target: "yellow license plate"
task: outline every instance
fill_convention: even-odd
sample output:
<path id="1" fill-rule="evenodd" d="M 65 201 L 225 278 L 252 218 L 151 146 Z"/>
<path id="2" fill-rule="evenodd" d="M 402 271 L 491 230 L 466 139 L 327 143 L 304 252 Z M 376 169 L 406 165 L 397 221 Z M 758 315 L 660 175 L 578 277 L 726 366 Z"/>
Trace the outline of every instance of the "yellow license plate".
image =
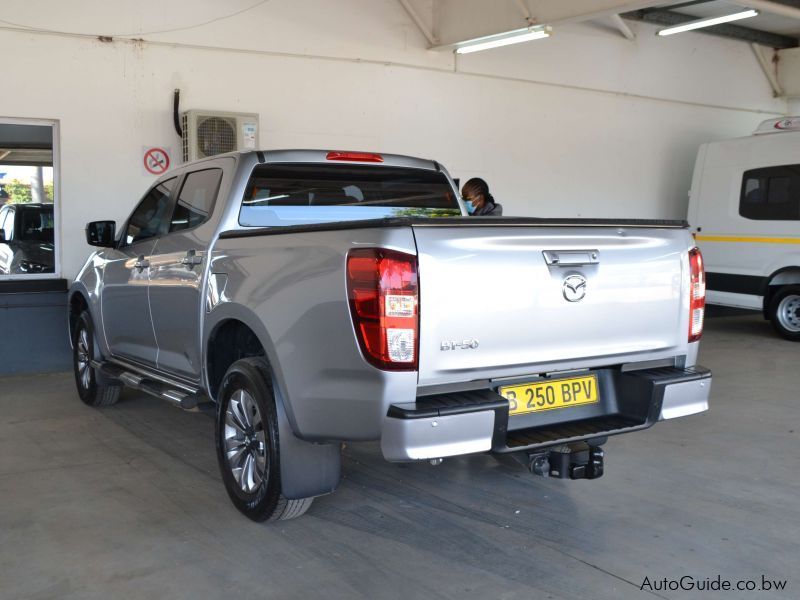
<path id="1" fill-rule="evenodd" d="M 498 392 L 509 401 L 509 415 L 515 415 L 569 407 L 599 402 L 599 393 L 596 374 L 581 377 L 553 380 L 548 380 L 501 387 Z"/>

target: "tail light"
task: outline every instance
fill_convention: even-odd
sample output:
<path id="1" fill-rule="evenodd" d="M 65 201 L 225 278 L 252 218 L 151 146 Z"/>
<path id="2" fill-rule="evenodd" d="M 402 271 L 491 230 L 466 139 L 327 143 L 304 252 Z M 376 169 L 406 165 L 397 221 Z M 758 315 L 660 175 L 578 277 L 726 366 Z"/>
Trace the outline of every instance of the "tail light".
<path id="1" fill-rule="evenodd" d="M 375 162 L 380 163 L 384 162 L 382 155 L 376 153 L 344 151 L 329 151 L 326 156 L 327 160 L 335 161 L 356 162 Z"/>
<path id="2" fill-rule="evenodd" d="M 383 370 L 416 370 L 418 365 L 418 344 L 419 322 L 417 263 L 415 255 L 385 249 L 354 249 L 347 256 L 347 278 L 349 302 L 356 335 L 364 357 L 373 365 Z"/>
<path id="3" fill-rule="evenodd" d="M 698 248 L 693 248 L 689 253 L 690 277 L 690 298 L 689 302 L 690 310 L 690 318 L 688 342 L 694 342 L 700 339 L 703 329 L 706 287 L 705 276 L 702 255 Z"/>

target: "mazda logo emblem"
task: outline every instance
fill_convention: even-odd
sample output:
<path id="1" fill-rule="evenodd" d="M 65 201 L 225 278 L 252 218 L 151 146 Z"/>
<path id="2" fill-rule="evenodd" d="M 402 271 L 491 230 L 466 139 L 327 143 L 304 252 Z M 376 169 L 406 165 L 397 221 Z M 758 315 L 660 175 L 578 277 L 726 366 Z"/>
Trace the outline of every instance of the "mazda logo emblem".
<path id="1" fill-rule="evenodd" d="M 565 277 L 562 287 L 564 298 L 570 302 L 577 302 L 583 299 L 586 293 L 587 280 L 581 275 L 577 274 L 573 274 Z"/>

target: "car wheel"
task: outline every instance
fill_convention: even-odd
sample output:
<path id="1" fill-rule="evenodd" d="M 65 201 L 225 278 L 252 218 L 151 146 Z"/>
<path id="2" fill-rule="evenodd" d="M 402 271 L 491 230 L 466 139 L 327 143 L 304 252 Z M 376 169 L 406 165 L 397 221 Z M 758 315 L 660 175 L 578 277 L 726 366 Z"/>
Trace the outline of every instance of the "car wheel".
<path id="1" fill-rule="evenodd" d="M 95 341 L 93 323 L 89 313 L 85 310 L 80 316 L 73 333 L 73 362 L 76 385 L 79 396 L 84 403 L 95 407 L 112 405 L 118 401 L 121 391 L 121 386 L 99 384 L 95 368 L 91 364 L 95 354 Z"/>
<path id="2" fill-rule="evenodd" d="M 267 521 L 286 520 L 302 516 L 311 505 L 313 498 L 287 499 L 281 495 L 278 419 L 270 372 L 266 360 L 259 358 L 246 358 L 235 362 L 228 370 L 224 377 L 219 391 L 216 428 L 216 442 L 219 466 L 228 495 L 238 510 L 254 521 Z"/>
<path id="3" fill-rule="evenodd" d="M 769 316 L 772 323 L 777 332 L 783 337 L 789 340 L 796 341 L 800 341 L 800 286 L 784 286 L 773 297 L 770 304 Z"/>

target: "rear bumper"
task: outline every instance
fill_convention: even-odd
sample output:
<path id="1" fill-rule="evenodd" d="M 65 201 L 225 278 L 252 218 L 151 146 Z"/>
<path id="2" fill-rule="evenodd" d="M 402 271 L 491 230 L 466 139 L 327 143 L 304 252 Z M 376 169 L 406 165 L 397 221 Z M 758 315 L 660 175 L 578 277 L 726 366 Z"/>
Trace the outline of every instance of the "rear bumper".
<path id="1" fill-rule="evenodd" d="M 689 369 L 663 368 L 624 372 L 609 369 L 597 371 L 601 384 L 601 403 L 588 409 L 579 407 L 515 417 L 509 423 L 508 402 L 492 389 L 419 397 L 415 403 L 392 404 L 383 422 L 381 442 L 382 452 L 387 460 L 397 462 L 431 459 L 490 451 L 504 453 L 541 449 L 563 444 L 606 437 L 648 428 L 658 421 L 686 416 L 707 410 L 711 381 L 711 371 L 700 366 Z"/>

